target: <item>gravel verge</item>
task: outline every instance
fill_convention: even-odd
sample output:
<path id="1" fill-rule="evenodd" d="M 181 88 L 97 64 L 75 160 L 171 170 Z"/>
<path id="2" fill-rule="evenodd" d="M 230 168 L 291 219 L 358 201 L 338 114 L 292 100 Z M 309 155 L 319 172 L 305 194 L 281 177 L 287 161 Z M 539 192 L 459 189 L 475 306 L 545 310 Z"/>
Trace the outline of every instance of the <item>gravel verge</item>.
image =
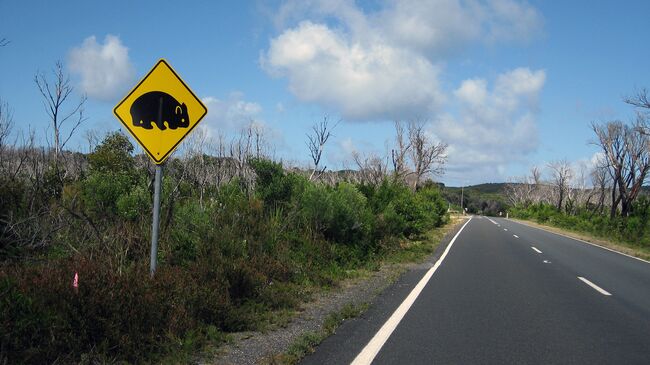
<path id="1" fill-rule="evenodd" d="M 231 341 L 220 348 L 215 355 L 196 362 L 198 364 L 251 365 L 265 363 L 275 355 L 285 353 L 292 344 L 302 335 L 309 332 L 321 331 L 324 321 L 330 314 L 339 312 L 345 307 L 351 305 L 358 306 L 371 303 L 375 297 L 397 280 L 401 275 L 408 271 L 423 267 L 430 267 L 440 256 L 456 232 L 460 229 L 463 219 L 453 219 L 452 223 L 442 228 L 444 235 L 433 254 L 420 263 L 388 264 L 382 265 L 380 269 L 364 277 L 345 280 L 333 289 L 315 294 L 312 301 L 303 304 L 301 308 L 286 326 L 265 332 L 245 332 L 233 334 Z"/>

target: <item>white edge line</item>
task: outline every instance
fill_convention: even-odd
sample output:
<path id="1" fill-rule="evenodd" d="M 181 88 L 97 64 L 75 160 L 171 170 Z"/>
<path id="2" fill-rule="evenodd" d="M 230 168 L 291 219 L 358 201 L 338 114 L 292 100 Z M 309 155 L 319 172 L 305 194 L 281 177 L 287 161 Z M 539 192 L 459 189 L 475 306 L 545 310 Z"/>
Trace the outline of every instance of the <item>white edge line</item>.
<path id="1" fill-rule="evenodd" d="M 395 311 L 363 349 L 350 364 L 353 365 L 369 365 L 374 359 L 383 346 L 397 326 L 415 301 L 421 292 L 447 255 L 455 241 L 465 227 L 470 222 L 472 218 L 470 218 L 455 235 L 441 256 L 431 269 L 430 268 L 427 272 Z"/>
<path id="2" fill-rule="evenodd" d="M 533 246 L 530 247 L 539 254 L 543 253 L 541 252 L 543 251 L 541 251 L 535 247 Z"/>
<path id="3" fill-rule="evenodd" d="M 611 296 L 611 293 L 608 292 L 598 286 L 587 279 L 583 277 L 576 277 L 597 291 L 602 294 L 607 296 Z"/>
<path id="4" fill-rule="evenodd" d="M 532 225 L 518 221 L 510 220 L 512 222 L 527 226 L 533 228 L 541 230 L 557 235 L 577 241 L 597 247 L 606 250 L 628 257 L 634 259 L 650 264 L 650 261 L 637 257 L 628 254 L 606 247 L 590 242 L 563 234 L 554 232 L 543 228 L 536 227 Z"/>

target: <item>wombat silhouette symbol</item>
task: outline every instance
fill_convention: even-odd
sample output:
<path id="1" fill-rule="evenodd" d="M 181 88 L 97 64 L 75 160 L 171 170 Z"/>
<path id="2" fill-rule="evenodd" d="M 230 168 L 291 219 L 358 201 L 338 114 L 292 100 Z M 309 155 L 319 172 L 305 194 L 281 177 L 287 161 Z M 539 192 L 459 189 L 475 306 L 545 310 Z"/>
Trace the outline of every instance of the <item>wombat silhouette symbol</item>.
<path id="1" fill-rule="evenodd" d="M 130 110 L 133 125 L 137 127 L 141 127 L 145 129 L 153 129 L 153 122 L 160 130 L 164 130 L 168 127 L 174 130 L 178 128 L 188 128 L 190 124 L 186 103 L 181 103 L 169 94 L 159 91 L 153 91 L 144 94 L 137 98 L 133 103 Z M 162 109 L 161 120 L 158 120 L 160 108 Z"/>

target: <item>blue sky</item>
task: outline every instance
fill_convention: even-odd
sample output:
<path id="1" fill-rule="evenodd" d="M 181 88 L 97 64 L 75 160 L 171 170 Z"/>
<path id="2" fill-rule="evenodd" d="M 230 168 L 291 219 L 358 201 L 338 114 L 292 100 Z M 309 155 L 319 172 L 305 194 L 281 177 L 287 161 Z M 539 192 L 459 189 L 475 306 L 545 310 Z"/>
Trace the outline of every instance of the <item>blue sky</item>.
<path id="1" fill-rule="evenodd" d="M 263 127 L 275 148 L 275 157 L 298 164 L 308 164 L 305 136 L 312 124 L 324 118 L 341 119 L 325 152 L 326 166 L 336 169 L 351 166 L 351 152 L 385 154 L 393 134 L 392 119 L 426 121 L 429 135 L 449 143 L 447 173 L 438 179 L 450 185 L 503 181 L 525 173 L 530 167 L 563 158 L 588 165 L 597 149 L 587 143 L 592 137 L 589 125 L 592 121 L 631 120 L 635 111 L 620 100 L 637 88 L 650 87 L 649 50 L 644 41 L 650 33 L 649 1 L 537 1 L 493 0 L 371 1 L 363 2 L 306 0 L 302 1 L 249 2 L 73 1 L 0 1 L 0 35 L 11 42 L 0 50 L 0 96 L 13 110 L 16 129 L 34 128 L 44 145 L 48 120 L 33 80 L 36 71 L 49 71 L 57 60 L 61 60 L 72 77 L 77 93 L 87 93 L 87 122 L 68 147 L 87 151 L 84 130 L 110 131 L 120 128 L 111 111 L 115 104 L 161 58 L 166 58 L 198 96 L 205 100 L 210 112 L 202 124 L 211 135 L 231 136 L 250 120 Z"/>

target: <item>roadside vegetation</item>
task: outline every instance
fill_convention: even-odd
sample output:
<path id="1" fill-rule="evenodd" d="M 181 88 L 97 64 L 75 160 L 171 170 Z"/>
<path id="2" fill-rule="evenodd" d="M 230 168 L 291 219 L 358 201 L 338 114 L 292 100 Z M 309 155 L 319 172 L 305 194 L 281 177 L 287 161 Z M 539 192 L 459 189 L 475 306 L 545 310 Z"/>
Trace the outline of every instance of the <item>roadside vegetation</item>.
<path id="1" fill-rule="evenodd" d="M 503 193 L 505 183 L 488 183 L 469 186 L 463 188 L 455 187 L 446 187 L 442 188 L 442 194 L 449 203 L 451 210 L 461 212 L 461 204 L 468 214 L 478 214 L 492 216 L 499 216 L 500 214 L 504 216 L 509 206 L 506 198 Z"/>
<path id="2" fill-rule="evenodd" d="M 509 212 L 511 217 L 533 220 L 540 223 L 587 234 L 625 246 L 635 255 L 646 258 L 650 257 L 650 198 L 647 185 L 650 169 L 650 129 L 649 118 L 650 104 L 647 91 L 643 89 L 624 101 L 636 108 L 636 118 L 628 123 L 617 120 L 592 124 L 594 139 L 590 142 L 599 148 L 598 158 L 589 170 L 585 164 L 574 165 L 564 160 L 551 162 L 544 168 L 534 167 L 529 175 L 516 180 L 506 186 L 506 195 L 512 207 Z"/>
<path id="3" fill-rule="evenodd" d="M 628 253 L 641 258 L 650 259 L 650 200 L 645 195 L 635 204 L 634 211 L 628 218 L 617 217 L 611 218 L 605 215 L 595 215 L 586 209 L 574 214 L 567 214 L 563 212 L 558 212 L 556 208 L 550 205 L 541 203 L 524 208 L 515 208 L 510 211 L 511 217 L 534 221 L 544 225 L 548 225 L 577 233 L 587 234 L 587 236 L 581 235 L 576 237 L 583 239 Z"/>
<path id="4" fill-rule="evenodd" d="M 308 142 L 313 164 L 309 169 L 289 167 L 269 159 L 269 147 L 261 131 L 251 124 L 229 142 L 211 140 L 197 130 L 179 153 L 164 164 L 158 270 L 153 278 L 149 275 L 153 166 L 145 156 L 136 152 L 128 137 L 116 131 L 101 137 L 88 133 L 89 153 L 65 151 L 66 142 L 84 120 L 83 99 L 68 110 L 66 101 L 54 98 L 50 107 L 55 143 L 53 148 L 37 147 L 33 133 L 14 132 L 9 105 L 0 102 L 0 363 L 44 363 L 183 362 L 204 345 L 225 340 L 231 332 L 260 329 L 283 320 L 316 290 L 333 287 L 357 268 L 375 267 L 385 256 L 425 237 L 430 230 L 448 222 L 447 205 L 437 187 L 426 178 L 443 170 L 445 145 L 428 140 L 420 124 L 397 125 L 401 140 L 393 156 L 393 169 L 387 168 L 389 159 L 356 155 L 357 169 L 339 172 L 327 171 L 320 163 L 324 145 L 331 134 L 327 120 L 315 125 Z M 46 83 L 47 75 L 38 74 L 35 81 L 43 96 L 71 94 L 70 86 L 60 67 L 56 67 L 53 81 Z"/>
<path id="5" fill-rule="evenodd" d="M 18 184 L 19 195 L 5 189 L 4 201 L 18 197 L 12 205 L 4 205 L 6 215 L 18 222 L 31 217 L 13 215 L 37 209 L 45 214 L 33 222 L 7 229 L 2 239 L 3 264 L 0 272 L 2 352 L 9 360 L 37 363 L 54 361 L 58 359 L 78 360 L 81 354 L 134 361 L 209 337 L 220 337 L 221 333 L 254 329 L 266 321 L 271 311 L 294 308 L 315 288 L 332 286 L 345 277 L 347 270 L 373 263 L 389 252 L 399 250 L 404 240 L 415 240 L 447 221 L 446 204 L 435 185 L 424 186 L 415 192 L 402 183 L 387 179 L 377 186 L 342 182 L 332 186 L 311 182 L 301 174 L 285 172 L 281 164 L 262 159 L 251 159 L 248 163 L 256 177 L 254 190 L 249 192 L 237 177 L 217 188 L 207 189 L 201 202 L 194 182 L 179 179 L 179 160 L 169 161 L 164 184 L 163 221 L 158 271 L 152 280 L 148 272 L 151 200 L 149 170 L 136 169 L 131 144 L 124 135 L 110 134 L 88 157 L 88 168 L 80 178 L 43 191 L 39 199 L 29 200 L 31 192 Z M 56 225 L 57 229 L 25 245 L 20 245 L 45 224 Z M 75 272 L 79 278 L 78 289 L 71 286 Z M 66 219 L 62 222 L 50 222 L 51 218 Z"/>

